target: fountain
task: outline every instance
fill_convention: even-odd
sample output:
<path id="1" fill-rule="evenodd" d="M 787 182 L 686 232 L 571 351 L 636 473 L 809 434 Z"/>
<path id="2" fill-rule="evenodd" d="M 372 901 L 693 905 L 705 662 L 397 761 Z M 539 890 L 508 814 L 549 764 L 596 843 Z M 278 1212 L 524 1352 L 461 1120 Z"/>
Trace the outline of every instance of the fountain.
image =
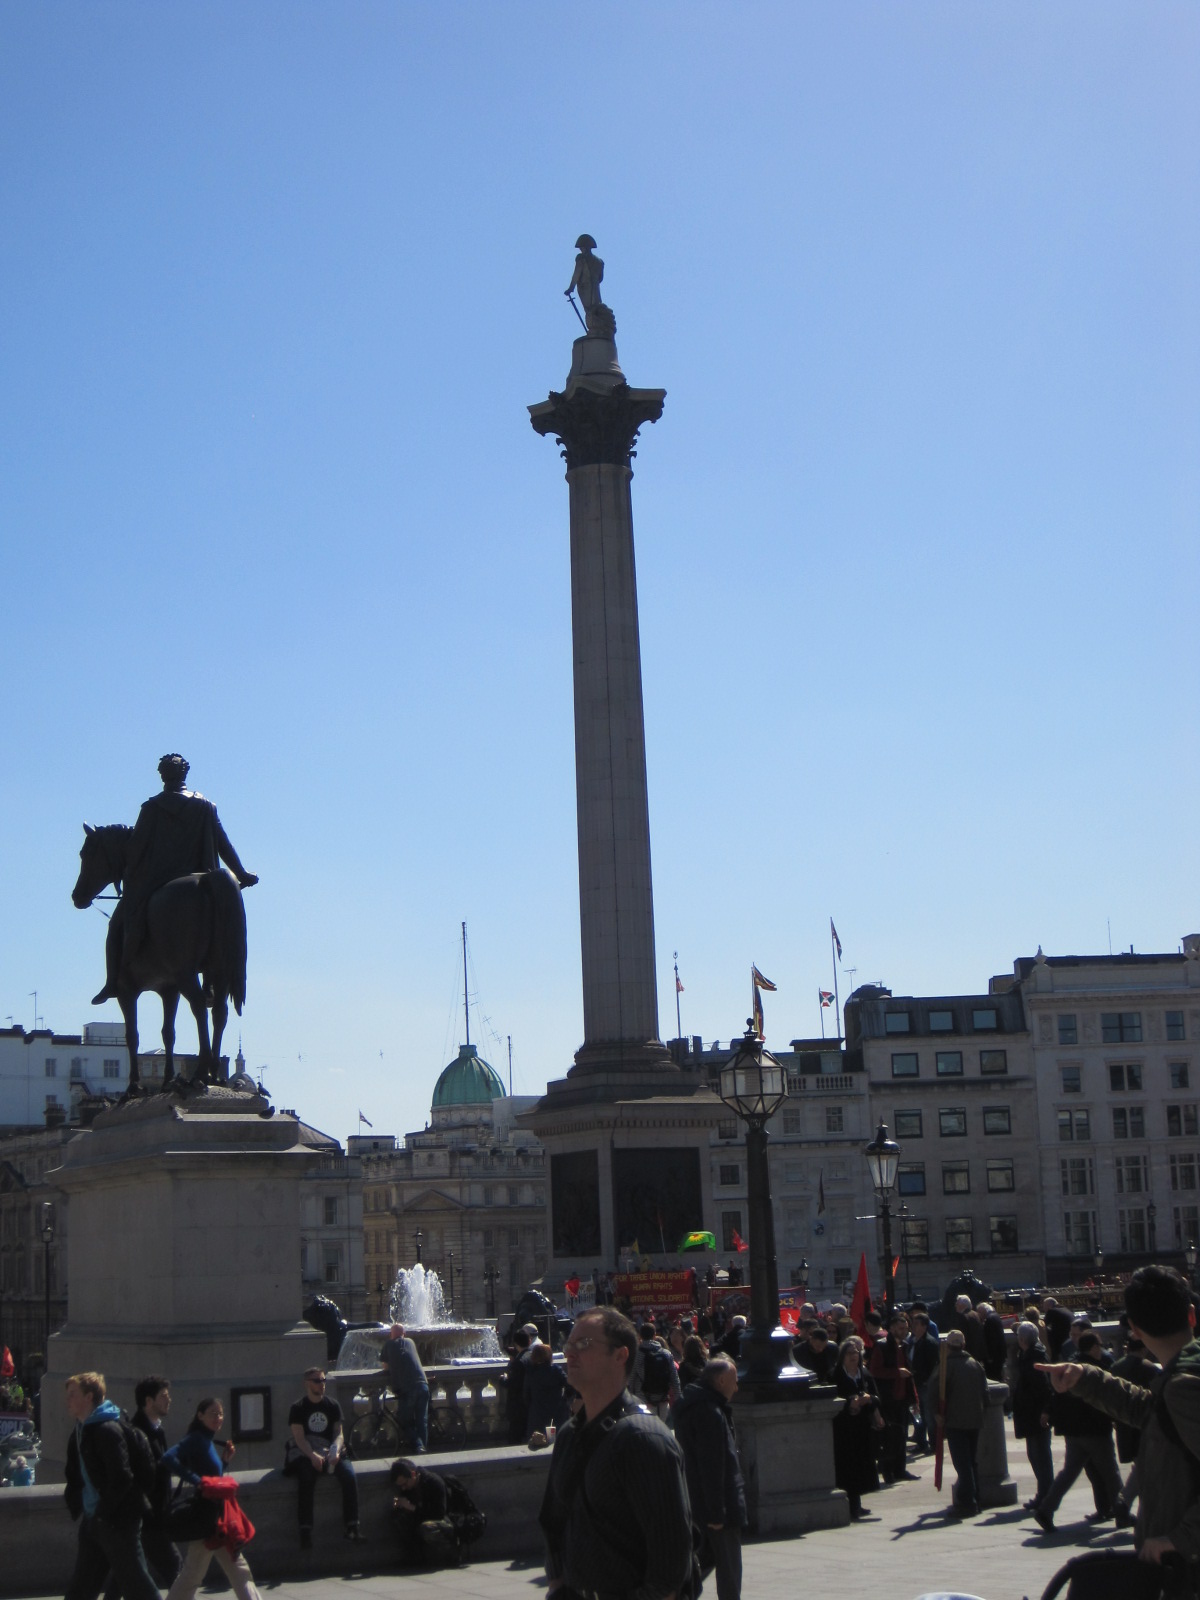
<path id="1" fill-rule="evenodd" d="M 491 1362 L 504 1359 L 494 1327 L 486 1324 L 472 1324 L 454 1319 L 447 1313 L 442 1283 L 437 1273 L 420 1264 L 399 1270 L 389 1298 L 391 1319 L 404 1325 L 407 1335 L 413 1339 L 422 1362 L 426 1366 Z M 390 1325 L 380 1324 L 374 1327 L 353 1329 L 347 1333 L 338 1357 L 337 1371 L 377 1368 L 381 1365 L 380 1351 Z"/>

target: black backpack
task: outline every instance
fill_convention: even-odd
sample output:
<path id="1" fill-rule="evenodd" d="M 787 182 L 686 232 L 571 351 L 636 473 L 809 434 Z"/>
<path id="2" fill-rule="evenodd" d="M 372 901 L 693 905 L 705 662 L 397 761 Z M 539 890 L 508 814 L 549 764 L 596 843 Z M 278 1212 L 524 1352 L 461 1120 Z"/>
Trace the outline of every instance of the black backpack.
<path id="1" fill-rule="evenodd" d="M 160 1477 L 150 1442 L 145 1434 L 122 1416 L 118 1423 L 124 1437 L 131 1471 L 136 1485 L 152 1507 L 158 1502 L 160 1487 Z"/>
<path id="2" fill-rule="evenodd" d="M 670 1396 L 672 1362 L 667 1352 L 657 1345 L 647 1345 L 643 1351 L 643 1373 L 642 1388 L 644 1397 L 650 1404 L 660 1404 Z"/>
<path id="3" fill-rule="evenodd" d="M 481 1537 L 486 1528 L 486 1515 L 475 1504 L 462 1480 L 452 1474 L 441 1474 L 446 1489 L 447 1503 L 447 1517 L 454 1527 L 457 1537 L 462 1544 L 471 1543 Z"/>

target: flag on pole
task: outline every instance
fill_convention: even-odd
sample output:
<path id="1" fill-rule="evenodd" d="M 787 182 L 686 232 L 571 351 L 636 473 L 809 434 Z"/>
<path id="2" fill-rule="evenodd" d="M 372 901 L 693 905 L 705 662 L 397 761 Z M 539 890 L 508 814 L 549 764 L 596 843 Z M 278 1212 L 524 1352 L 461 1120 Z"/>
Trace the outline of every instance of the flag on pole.
<path id="1" fill-rule="evenodd" d="M 764 1020 L 760 994 L 761 990 L 776 991 L 777 986 L 761 974 L 756 965 L 752 965 L 752 993 L 753 1025 L 757 1035 L 760 1039 L 764 1037 Z"/>
<path id="2" fill-rule="evenodd" d="M 715 1251 L 717 1247 L 715 1237 L 711 1232 L 698 1230 L 687 1233 L 681 1240 L 677 1248 L 679 1254 L 695 1250 L 711 1249 Z"/>
<path id="3" fill-rule="evenodd" d="M 733 1229 L 731 1232 L 731 1237 L 733 1245 L 737 1252 L 742 1253 L 748 1251 L 749 1247 L 747 1242 L 743 1240 L 737 1230 Z"/>
<path id="4" fill-rule="evenodd" d="M 828 991 L 819 990 L 819 994 L 820 1004 L 822 1008 L 828 1008 L 833 1005 L 834 999 L 833 993 Z"/>
<path id="5" fill-rule="evenodd" d="M 860 1336 L 865 1334 L 865 1314 L 871 1307 L 871 1299 L 868 1276 L 866 1255 L 865 1250 L 861 1255 L 857 1278 L 849 1313 L 856 1329 Z"/>
<path id="6" fill-rule="evenodd" d="M 578 1296 L 580 1288 L 580 1279 L 577 1273 L 564 1280 L 564 1288 L 568 1295 L 573 1298 Z"/>
<path id="7" fill-rule="evenodd" d="M 677 971 L 675 980 L 677 993 L 684 993 L 684 986 L 678 975 Z"/>
<path id="8" fill-rule="evenodd" d="M 373 1124 L 367 1119 L 360 1109 L 358 1115 L 358 1122 L 369 1127 L 373 1128 Z"/>
<path id="9" fill-rule="evenodd" d="M 817 1214 L 819 1215 L 823 1213 L 826 1207 L 823 1185 L 823 1170 L 819 1176 Z"/>
<path id="10" fill-rule="evenodd" d="M 832 939 L 835 947 L 837 956 L 839 960 L 842 958 L 842 946 L 831 916 L 830 921 Z"/>

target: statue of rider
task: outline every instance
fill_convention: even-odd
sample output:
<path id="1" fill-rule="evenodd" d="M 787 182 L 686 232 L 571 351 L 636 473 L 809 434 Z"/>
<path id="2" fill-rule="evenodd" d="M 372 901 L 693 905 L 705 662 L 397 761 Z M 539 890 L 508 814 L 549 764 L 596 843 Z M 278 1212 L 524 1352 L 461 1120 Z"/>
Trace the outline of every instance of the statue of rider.
<path id="1" fill-rule="evenodd" d="M 91 1002 L 96 1006 L 116 997 L 120 970 L 137 955 L 147 935 L 147 909 L 150 898 L 173 879 L 218 869 L 223 861 L 244 889 L 258 882 L 257 875 L 247 872 L 223 828 L 214 804 L 198 793 L 184 788 L 190 766 L 181 754 L 173 753 L 164 756 L 157 766 L 163 782 L 163 791 L 144 802 L 134 826 L 121 899 L 111 919 L 106 944 L 106 984 Z"/>

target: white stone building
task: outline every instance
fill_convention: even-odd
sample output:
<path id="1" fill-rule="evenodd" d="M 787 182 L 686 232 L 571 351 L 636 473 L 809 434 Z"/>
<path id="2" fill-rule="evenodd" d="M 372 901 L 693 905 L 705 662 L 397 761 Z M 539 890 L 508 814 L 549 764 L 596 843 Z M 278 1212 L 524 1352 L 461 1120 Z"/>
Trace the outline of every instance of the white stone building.
<path id="1" fill-rule="evenodd" d="M 120 1096 L 128 1086 L 128 1061 L 123 1023 L 88 1022 L 80 1034 L 61 1034 L 43 1028 L 27 1032 L 19 1026 L 0 1029 L 0 1128 L 37 1128 L 45 1125 L 47 1108 L 70 1121 L 72 1101 L 88 1095 Z"/>

